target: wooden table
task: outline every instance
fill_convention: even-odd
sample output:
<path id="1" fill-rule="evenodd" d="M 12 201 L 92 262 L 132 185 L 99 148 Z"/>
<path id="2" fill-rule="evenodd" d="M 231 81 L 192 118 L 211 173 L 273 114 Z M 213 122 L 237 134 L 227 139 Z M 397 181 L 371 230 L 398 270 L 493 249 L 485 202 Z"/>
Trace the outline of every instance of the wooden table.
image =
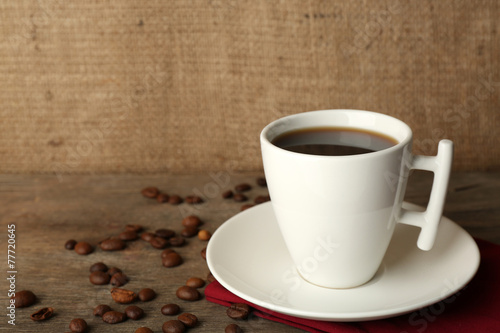
<path id="1" fill-rule="evenodd" d="M 4 278 L 0 279 L 0 302 L 3 313 L 0 322 L 0 331 L 31 332 L 66 332 L 71 319 L 79 317 L 87 321 L 91 332 L 134 332 L 139 326 L 147 326 L 160 333 L 162 323 L 170 319 L 160 313 L 161 306 L 170 302 L 178 303 L 184 312 L 190 312 L 198 316 L 200 323 L 192 332 L 224 332 L 225 326 L 234 321 L 225 315 L 225 307 L 211 303 L 204 299 L 192 303 L 176 299 L 175 292 L 190 277 L 197 276 L 205 278 L 209 270 L 199 253 L 208 243 L 197 238 L 190 238 L 187 245 L 177 250 L 186 261 L 175 269 L 161 266 L 160 251 L 141 240 L 130 243 L 124 251 L 104 252 L 98 249 L 86 257 L 65 249 L 64 244 L 69 239 L 84 240 L 94 244 L 109 236 L 116 235 L 128 224 L 142 224 L 149 232 L 161 228 L 169 228 L 181 232 L 181 218 L 194 213 L 205 221 L 203 228 L 213 232 L 227 219 L 240 211 L 241 203 L 222 199 L 221 192 L 245 181 L 255 186 L 248 194 L 252 201 L 258 195 L 267 193 L 267 189 L 255 185 L 255 179 L 262 174 L 234 174 L 226 171 L 192 175 L 153 175 L 63 176 L 61 180 L 52 175 L 0 175 L 0 200 L 2 269 Z M 474 236 L 500 244 L 500 173 L 454 173 L 450 182 L 448 198 L 444 214 L 462 226 Z M 153 288 L 159 295 L 151 302 L 137 304 L 145 310 L 146 316 L 137 322 L 131 320 L 115 325 L 103 323 L 101 319 L 92 315 L 92 309 L 99 303 L 109 304 L 113 309 L 123 310 L 126 306 L 114 303 L 109 294 L 110 286 L 94 286 L 88 279 L 90 265 L 99 261 L 121 268 L 131 279 L 124 287 L 135 291 L 147 287 Z M 16 244 L 15 263 L 15 290 L 30 289 L 40 298 L 34 306 L 16 309 L 15 329 L 7 323 L 8 286 L 7 279 L 7 227 L 15 223 Z M 170 194 L 203 194 L 207 201 L 200 205 L 180 205 L 160 204 L 141 195 L 140 190 L 147 186 L 156 186 Z M 407 201 L 422 205 L 427 203 L 432 176 L 420 171 L 411 177 L 406 197 Z M 245 332 L 296 332 L 300 330 L 253 316 L 247 321 L 238 322 Z M 28 317 L 37 309 L 49 306 L 55 308 L 56 315 L 46 322 L 34 322 Z"/>

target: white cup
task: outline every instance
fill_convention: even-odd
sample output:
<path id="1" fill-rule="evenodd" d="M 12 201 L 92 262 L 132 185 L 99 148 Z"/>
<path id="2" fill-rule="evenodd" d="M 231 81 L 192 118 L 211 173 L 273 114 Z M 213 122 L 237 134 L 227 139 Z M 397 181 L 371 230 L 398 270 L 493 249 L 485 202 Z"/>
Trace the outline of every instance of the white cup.
<path id="1" fill-rule="evenodd" d="M 439 142 L 437 156 L 420 156 L 412 154 L 412 131 L 404 122 L 380 113 L 356 110 L 325 110 L 301 113 L 279 119 L 264 127 L 260 137 L 265 174 L 274 212 L 287 247 L 299 274 L 307 281 L 316 285 L 332 288 L 350 288 L 364 284 L 373 277 L 381 263 L 392 236 L 396 223 L 404 223 L 422 228 L 417 243 L 419 249 L 428 250 L 432 248 L 443 209 L 453 156 L 453 143 L 447 139 Z M 343 127 L 375 132 L 394 138 L 398 143 L 391 147 L 366 154 L 343 156 L 322 156 L 291 152 L 271 143 L 277 136 L 290 131 L 317 127 Z M 429 203 L 425 212 L 408 211 L 402 208 L 402 204 L 410 169 L 428 170 L 435 173 Z"/>

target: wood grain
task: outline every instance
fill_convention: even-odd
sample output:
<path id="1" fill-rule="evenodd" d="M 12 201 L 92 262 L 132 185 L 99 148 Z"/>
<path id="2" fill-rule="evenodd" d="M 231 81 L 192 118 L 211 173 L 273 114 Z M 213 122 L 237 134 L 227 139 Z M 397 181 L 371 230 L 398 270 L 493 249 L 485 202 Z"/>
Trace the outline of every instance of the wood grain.
<path id="1" fill-rule="evenodd" d="M 16 332 L 66 332 L 71 319 L 80 317 L 87 321 L 91 332 L 134 332 L 137 327 L 147 326 L 160 333 L 162 323 L 172 318 L 160 314 L 161 306 L 170 302 L 178 303 L 184 312 L 190 312 L 198 316 L 200 322 L 195 332 L 223 332 L 226 325 L 234 321 L 225 315 L 225 308 L 202 299 L 196 303 L 176 299 L 175 292 L 191 276 L 206 277 L 209 269 L 199 253 L 208 243 L 191 237 L 186 246 L 178 249 L 185 261 L 181 266 L 167 269 L 161 265 L 160 252 L 141 240 L 130 242 L 124 251 L 106 253 L 98 249 L 88 256 L 81 256 L 64 249 L 64 244 L 68 239 L 85 240 L 95 245 L 100 240 L 119 233 L 126 224 L 141 224 L 151 231 L 161 228 L 169 228 L 178 232 L 182 230 L 181 221 L 184 216 L 195 213 L 205 221 L 204 228 L 212 232 L 226 220 L 238 212 L 242 204 L 220 198 L 222 191 L 246 181 L 254 186 L 249 193 L 250 200 L 261 194 L 267 194 L 267 189 L 255 186 L 255 178 L 261 174 L 235 174 L 221 172 L 182 176 L 164 175 L 142 176 L 129 175 L 109 176 L 65 176 L 61 183 L 55 176 L 0 175 L 1 226 L 0 251 L 6 259 L 7 245 L 7 225 L 16 224 L 16 290 L 30 289 L 40 298 L 36 304 L 28 308 L 16 310 Z M 500 173 L 459 173 L 452 176 L 445 215 L 461 225 L 473 235 L 500 244 L 500 199 Z M 136 304 L 145 310 L 146 316 L 138 321 L 129 320 L 117 325 L 104 324 L 100 318 L 92 316 L 92 309 L 99 304 L 106 304 L 121 312 L 126 306 L 114 303 L 109 294 L 110 286 L 93 286 L 88 280 L 89 265 L 99 261 L 121 268 L 131 279 L 126 288 L 136 291 L 146 287 L 153 288 L 159 295 L 151 302 Z M 184 204 L 177 206 L 159 203 L 141 196 L 140 190 L 147 186 L 156 186 L 170 194 L 188 195 L 201 193 L 207 200 L 198 206 Z M 415 173 L 410 180 L 406 200 L 421 205 L 426 205 L 432 177 L 425 173 Z M 259 318 L 255 316 L 238 324 L 247 332 L 299 332 L 300 330 Z M 33 322 L 28 317 L 40 307 L 54 307 L 56 315 L 46 322 Z M 0 283 L 0 303 L 5 314 L 9 285 L 3 277 Z M 12 331 L 12 326 L 8 324 L 6 316 L 2 315 L 0 331 Z M 1 266 L 5 276 L 7 261 L 2 259 Z"/>

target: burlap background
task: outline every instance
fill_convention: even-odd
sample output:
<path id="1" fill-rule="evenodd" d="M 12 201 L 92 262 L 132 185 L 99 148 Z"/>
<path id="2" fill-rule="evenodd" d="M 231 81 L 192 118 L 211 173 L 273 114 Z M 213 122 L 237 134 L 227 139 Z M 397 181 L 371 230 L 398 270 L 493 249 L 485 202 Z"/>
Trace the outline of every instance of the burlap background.
<path id="1" fill-rule="evenodd" d="M 1 0 L 0 5 L 0 172 L 54 172 L 58 173 L 95 172 L 184 172 L 221 169 L 256 170 L 261 168 L 258 136 L 262 127 L 275 118 L 303 111 L 334 108 L 366 109 L 391 114 L 409 123 L 414 128 L 416 152 L 434 154 L 438 139 L 449 138 L 456 142 L 455 170 L 500 170 L 499 120 L 500 70 L 500 6 L 498 1 L 396 1 L 243 1 L 229 0 L 121 1 Z"/>

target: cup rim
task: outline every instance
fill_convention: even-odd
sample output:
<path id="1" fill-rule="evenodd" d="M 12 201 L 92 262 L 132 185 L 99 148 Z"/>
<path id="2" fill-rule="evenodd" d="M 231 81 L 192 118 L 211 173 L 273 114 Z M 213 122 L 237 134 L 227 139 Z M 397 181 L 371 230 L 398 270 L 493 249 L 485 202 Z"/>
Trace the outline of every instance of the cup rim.
<path id="1" fill-rule="evenodd" d="M 325 110 L 319 110 L 303 112 L 282 117 L 274 120 L 263 128 L 260 134 L 261 145 L 265 145 L 274 150 L 281 153 L 294 155 L 298 157 L 310 159 L 326 159 L 330 160 L 335 159 L 365 159 L 392 153 L 393 151 L 398 150 L 411 143 L 413 137 L 413 133 L 410 127 L 406 123 L 399 119 L 382 113 L 371 111 L 352 109 L 329 109 Z M 403 128 L 407 131 L 407 135 L 401 140 L 396 139 L 398 143 L 388 148 L 368 153 L 355 155 L 351 155 L 331 156 L 307 154 L 290 151 L 274 145 L 268 138 L 269 131 L 277 126 L 277 125 L 292 119 L 302 117 L 306 117 L 315 113 L 334 112 L 340 112 L 338 111 L 345 112 L 363 114 L 389 119 L 398 123 Z M 382 134 L 392 136 L 386 132 L 379 130 L 374 131 Z M 288 131 L 283 131 L 277 135 L 280 135 Z"/>

